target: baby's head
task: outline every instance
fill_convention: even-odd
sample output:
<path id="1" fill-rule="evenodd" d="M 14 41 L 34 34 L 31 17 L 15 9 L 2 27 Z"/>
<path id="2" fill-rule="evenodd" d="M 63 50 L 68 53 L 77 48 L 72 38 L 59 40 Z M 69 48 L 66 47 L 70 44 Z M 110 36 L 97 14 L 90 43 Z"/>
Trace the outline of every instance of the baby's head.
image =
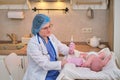
<path id="1" fill-rule="evenodd" d="M 97 72 L 102 70 L 103 66 L 103 63 L 101 59 L 96 57 L 95 57 L 92 62 L 91 65 L 90 69 Z"/>

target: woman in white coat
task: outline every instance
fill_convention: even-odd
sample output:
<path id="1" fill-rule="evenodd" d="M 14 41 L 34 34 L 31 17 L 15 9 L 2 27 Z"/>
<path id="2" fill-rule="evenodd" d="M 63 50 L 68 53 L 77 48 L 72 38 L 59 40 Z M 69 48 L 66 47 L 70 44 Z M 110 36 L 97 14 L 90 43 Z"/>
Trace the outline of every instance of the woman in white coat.
<path id="1" fill-rule="evenodd" d="M 52 26 L 50 22 L 50 18 L 47 16 L 43 14 L 37 14 L 33 20 L 32 31 L 32 32 L 34 35 L 29 42 L 27 48 L 28 63 L 28 67 L 24 76 L 23 80 L 56 80 L 56 79 L 59 74 L 59 70 L 61 70 L 63 66 L 67 63 L 67 60 L 65 59 L 61 61 L 58 61 L 59 54 L 58 52 L 62 53 L 63 55 L 67 55 L 69 51 L 69 47 L 68 47 L 64 44 L 61 43 L 51 32 L 51 26 Z"/>

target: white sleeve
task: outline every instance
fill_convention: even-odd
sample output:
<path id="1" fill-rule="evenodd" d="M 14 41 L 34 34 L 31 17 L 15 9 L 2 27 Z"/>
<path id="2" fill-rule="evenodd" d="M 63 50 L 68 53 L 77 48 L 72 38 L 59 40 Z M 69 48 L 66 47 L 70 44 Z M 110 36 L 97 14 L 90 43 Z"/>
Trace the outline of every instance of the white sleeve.
<path id="1" fill-rule="evenodd" d="M 27 54 L 30 58 L 30 59 L 34 60 L 32 61 L 37 63 L 36 64 L 40 65 L 38 66 L 44 69 L 45 70 L 60 70 L 61 68 L 61 61 L 51 61 L 49 60 L 49 56 L 47 55 L 43 55 L 43 53 L 39 45 L 40 44 L 36 44 L 32 42 L 28 44 L 27 53 Z"/>

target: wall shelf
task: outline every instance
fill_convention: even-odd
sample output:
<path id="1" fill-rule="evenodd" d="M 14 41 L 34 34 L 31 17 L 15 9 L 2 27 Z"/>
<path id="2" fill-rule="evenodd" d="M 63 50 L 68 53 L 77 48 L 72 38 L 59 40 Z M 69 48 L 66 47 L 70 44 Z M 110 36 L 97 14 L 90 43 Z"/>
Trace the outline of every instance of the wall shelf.
<path id="1" fill-rule="evenodd" d="M 29 0 L 27 0 L 25 1 L 25 0 L 22 0 L 22 1 L 19 0 L 19 1 L 12 1 L 10 0 L 10 1 L 5 1 L 4 0 L 0 3 L 0 9 L 22 9 L 23 10 L 23 9 L 30 9 L 31 7 Z M 11 2 L 10 1 L 11 1 Z"/>
<path id="2" fill-rule="evenodd" d="M 108 0 L 71 0 L 72 8 L 72 9 L 76 10 L 79 9 L 77 10 L 82 9 L 88 9 L 89 7 L 93 9 L 107 9 L 108 4 Z"/>

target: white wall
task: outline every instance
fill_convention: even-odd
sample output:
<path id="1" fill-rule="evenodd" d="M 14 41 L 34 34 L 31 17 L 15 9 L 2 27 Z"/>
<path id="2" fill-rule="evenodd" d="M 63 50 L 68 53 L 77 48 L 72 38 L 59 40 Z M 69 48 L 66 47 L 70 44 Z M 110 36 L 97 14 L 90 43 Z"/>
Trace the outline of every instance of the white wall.
<path id="1" fill-rule="evenodd" d="M 114 0 L 114 52 L 116 53 L 117 59 L 119 66 L 120 68 L 120 8 L 119 10 L 120 4 L 120 0 Z"/>

